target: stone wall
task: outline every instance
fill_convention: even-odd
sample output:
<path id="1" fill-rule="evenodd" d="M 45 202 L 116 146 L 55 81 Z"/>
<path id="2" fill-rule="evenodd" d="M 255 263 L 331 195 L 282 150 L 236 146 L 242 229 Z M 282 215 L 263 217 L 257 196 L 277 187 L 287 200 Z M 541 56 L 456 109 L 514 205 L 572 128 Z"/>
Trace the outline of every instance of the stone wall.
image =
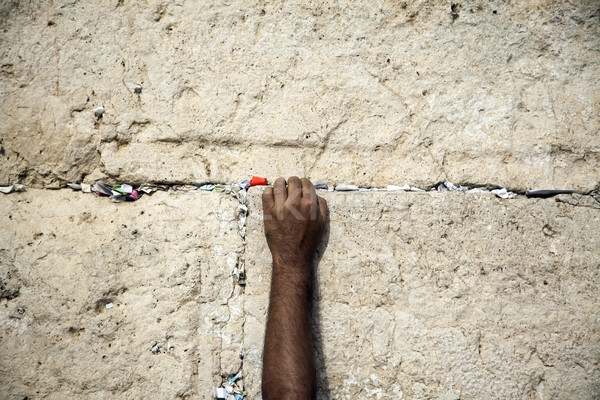
<path id="1" fill-rule="evenodd" d="M 0 184 L 19 182 L 38 187 L 57 187 L 67 182 L 105 177 L 130 181 L 171 183 L 234 182 L 254 172 L 269 176 L 298 174 L 325 181 L 381 186 L 398 181 L 425 187 L 447 179 L 459 184 L 507 186 L 518 191 L 538 187 L 571 187 L 587 193 L 600 182 L 599 145 L 600 105 L 600 27 L 597 1 L 523 1 L 514 3 L 478 1 L 455 3 L 445 1 L 385 2 L 220 2 L 111 0 L 107 1 L 74 1 L 4 2 L 1 11 L 0 135 L 4 150 Z M 97 119 L 92 110 L 102 105 L 106 112 Z"/>
<path id="2" fill-rule="evenodd" d="M 28 191 L 0 196 L 0 396 L 9 399 L 211 399 L 212 389 L 241 370 L 246 399 L 259 400 L 262 348 L 271 263 L 262 232 L 260 189 L 251 188 L 247 199 L 196 190 L 204 182 L 231 184 L 255 174 L 268 177 L 299 175 L 321 182 L 384 188 L 389 184 L 409 184 L 427 190 L 446 180 L 469 187 L 507 188 L 517 194 L 515 199 L 455 192 L 318 192 L 328 199 L 330 223 L 316 272 L 313 320 L 321 399 L 594 399 L 600 397 L 600 201 L 600 8 L 596 1 L 324 2 L 62 1 L 0 2 L 0 186 L 22 183 Z M 110 183 L 163 184 L 165 189 L 123 204 L 64 188 L 68 181 L 93 183 L 100 178 Z M 525 189 L 572 188 L 576 193 L 543 200 L 524 198 Z M 245 268 L 246 280 L 235 278 Z"/>
<path id="3" fill-rule="evenodd" d="M 329 202 L 329 225 L 316 269 L 313 322 L 319 372 L 319 399 L 595 399 L 600 392 L 599 368 L 600 204 L 590 196 L 560 196 L 553 199 L 499 199 L 490 194 L 437 193 L 321 192 Z M 262 231 L 260 190 L 250 189 L 246 226 L 238 224 L 238 201 L 228 195 L 195 190 L 159 192 L 133 203 L 112 204 L 108 199 L 78 192 L 34 190 L 0 197 L 2 231 L 0 235 L 0 381 L 4 399 L 121 398 L 212 398 L 212 388 L 242 369 L 247 399 L 259 400 L 262 350 L 270 280 L 270 257 Z M 246 263 L 246 286 L 239 284 L 232 273 Z"/>
<path id="4" fill-rule="evenodd" d="M 240 369 L 241 325 L 240 288 L 232 279 L 231 273 L 244 250 L 236 219 L 237 200 L 212 194 L 158 193 L 134 203 L 112 204 L 108 199 L 62 191 L 32 192 L 2 197 L 0 272 L 2 302 L 0 306 L 0 385 L 3 399 L 200 398 L 210 398 L 212 387 L 221 384 L 220 372 Z"/>
<path id="5" fill-rule="evenodd" d="M 317 270 L 313 325 L 317 334 L 316 350 L 320 364 L 320 399 L 592 399 L 600 393 L 598 306 L 600 275 L 600 205 L 593 200 L 577 203 L 568 198 L 552 200 L 499 200 L 489 195 L 445 193 L 406 193 L 398 194 L 361 192 L 326 196 L 330 209 L 330 224 Z M 259 215 L 249 219 L 246 253 L 250 254 L 246 292 L 245 369 L 251 399 L 257 398 L 261 358 L 261 341 L 264 330 L 270 278 L 270 258 Z M 260 197 L 251 196 L 250 209 L 260 214 Z"/>

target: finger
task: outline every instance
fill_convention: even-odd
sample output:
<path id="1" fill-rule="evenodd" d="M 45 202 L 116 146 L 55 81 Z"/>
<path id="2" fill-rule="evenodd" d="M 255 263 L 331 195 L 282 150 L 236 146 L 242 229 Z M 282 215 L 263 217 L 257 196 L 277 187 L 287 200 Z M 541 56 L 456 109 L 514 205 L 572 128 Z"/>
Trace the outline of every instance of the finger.
<path id="1" fill-rule="evenodd" d="M 317 198 L 319 206 L 320 214 L 322 216 L 324 224 L 327 220 L 327 203 L 325 199 L 319 196 Z"/>
<path id="2" fill-rule="evenodd" d="M 318 215 L 318 205 L 316 191 L 313 184 L 306 178 L 301 178 L 302 186 L 302 200 L 304 204 L 309 204 L 309 210 L 310 220 L 315 221 Z"/>
<path id="3" fill-rule="evenodd" d="M 317 198 L 316 191 L 314 187 L 314 186 L 309 179 L 305 178 L 301 178 L 302 190 L 302 198 L 307 197 L 312 200 L 316 203 L 316 196 Z"/>
<path id="4" fill-rule="evenodd" d="M 288 200 L 295 201 L 297 201 L 301 199 L 302 195 L 302 183 L 300 179 L 296 176 L 293 176 L 288 179 Z"/>
<path id="5" fill-rule="evenodd" d="M 275 204 L 283 204 L 287 199 L 288 195 L 288 191 L 286 187 L 286 183 L 284 178 L 280 177 L 275 180 L 275 181 L 273 185 L 273 189 L 274 201 Z"/>
<path id="6" fill-rule="evenodd" d="M 266 187 L 262 194 L 262 198 L 263 210 L 269 210 L 272 206 L 274 201 L 273 192 L 273 188 L 271 187 Z"/>

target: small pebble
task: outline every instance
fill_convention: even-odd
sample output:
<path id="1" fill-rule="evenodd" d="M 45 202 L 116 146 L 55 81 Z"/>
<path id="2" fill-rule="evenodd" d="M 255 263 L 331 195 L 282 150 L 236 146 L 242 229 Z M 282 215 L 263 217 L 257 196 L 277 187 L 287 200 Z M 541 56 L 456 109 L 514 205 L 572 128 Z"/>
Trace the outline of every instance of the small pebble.
<path id="1" fill-rule="evenodd" d="M 108 303 L 105 305 L 106 309 L 110 309 L 114 308 L 114 304 L 112 303 Z"/>
<path id="2" fill-rule="evenodd" d="M 136 94 L 140 94 L 142 92 L 142 88 L 140 84 L 134 86 L 134 91 Z"/>

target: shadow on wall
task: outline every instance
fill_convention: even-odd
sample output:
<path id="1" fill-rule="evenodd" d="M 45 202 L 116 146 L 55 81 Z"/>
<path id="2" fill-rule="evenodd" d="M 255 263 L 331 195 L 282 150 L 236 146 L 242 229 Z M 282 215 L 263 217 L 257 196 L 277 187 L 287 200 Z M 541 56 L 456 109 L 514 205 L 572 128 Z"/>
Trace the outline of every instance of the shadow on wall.
<path id="1" fill-rule="evenodd" d="M 321 298 L 320 292 L 320 288 L 317 276 L 317 272 L 321 259 L 327 248 L 330 235 L 329 209 L 328 216 L 322 240 L 318 248 L 315 258 L 313 276 L 312 326 L 313 336 L 313 350 L 315 354 L 315 363 L 317 379 L 317 394 L 316 398 L 322 400 L 327 400 L 331 399 L 329 382 L 325 370 L 325 357 L 323 349 L 323 344 L 321 324 L 321 307 L 319 299 Z"/>

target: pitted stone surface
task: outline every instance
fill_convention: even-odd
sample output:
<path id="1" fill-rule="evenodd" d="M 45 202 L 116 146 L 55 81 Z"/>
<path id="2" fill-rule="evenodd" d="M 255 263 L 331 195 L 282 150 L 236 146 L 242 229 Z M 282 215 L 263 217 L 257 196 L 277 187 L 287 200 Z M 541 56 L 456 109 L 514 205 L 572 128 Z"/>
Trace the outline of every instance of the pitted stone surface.
<path id="1" fill-rule="evenodd" d="M 143 398 L 178 399 L 212 398 L 212 387 L 221 383 L 222 376 L 237 372 L 241 365 L 240 352 L 243 339 L 243 294 L 231 275 L 243 247 L 236 219 L 237 200 L 227 196 L 203 192 L 158 192 L 133 203 L 112 204 L 108 199 L 78 192 L 30 190 L 26 193 L 0 196 L 0 294 L 0 383 L 1 399 L 139 399 Z"/>
<path id="2" fill-rule="evenodd" d="M 316 335 L 320 399 L 594 399 L 600 397 L 600 262 L 600 205 L 588 196 L 564 196 L 543 200 L 524 199 L 500 200 L 491 195 L 452 193 L 393 193 L 369 192 L 338 193 L 318 192 L 328 200 L 330 223 L 315 280 L 313 325 Z M 270 255 L 263 235 L 260 192 L 251 190 L 246 248 L 247 276 L 244 335 L 246 388 L 251 400 L 260 399 L 261 356 L 270 281 Z"/>
<path id="3" fill-rule="evenodd" d="M 343 2 L 327 3 L 215 1 L 47 1 L 3 3 L 0 7 L 0 133 L 1 147 L 0 185 L 19 182 L 31 186 L 59 187 L 66 182 L 104 178 L 134 182 L 236 182 L 252 173 L 270 177 L 298 174 L 320 181 L 379 186 L 401 182 L 425 187 L 446 179 L 461 184 L 506 186 L 514 190 L 567 187 L 586 192 L 598 187 L 600 172 L 600 55 L 599 13 L 596 1 L 461 2 L 429 1 L 369 3 Z M 106 112 L 97 119 L 92 110 L 102 105 Z"/>

